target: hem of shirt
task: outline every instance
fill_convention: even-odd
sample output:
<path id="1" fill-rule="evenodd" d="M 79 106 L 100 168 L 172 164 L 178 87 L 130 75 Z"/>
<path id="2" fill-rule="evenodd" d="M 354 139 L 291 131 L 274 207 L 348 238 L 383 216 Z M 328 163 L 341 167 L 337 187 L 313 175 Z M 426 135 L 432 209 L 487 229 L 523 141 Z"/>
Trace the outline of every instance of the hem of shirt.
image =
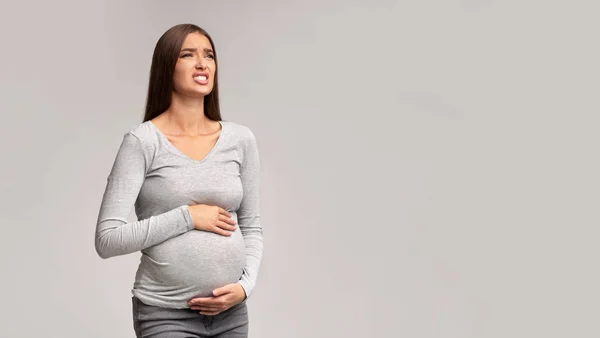
<path id="1" fill-rule="evenodd" d="M 132 289 L 131 292 L 133 296 L 146 305 L 159 307 L 173 309 L 191 309 L 187 302 L 182 302 L 184 303 L 174 301 L 172 302 L 167 302 L 158 300 L 155 298 L 148 297 L 141 293 L 136 289 Z"/>

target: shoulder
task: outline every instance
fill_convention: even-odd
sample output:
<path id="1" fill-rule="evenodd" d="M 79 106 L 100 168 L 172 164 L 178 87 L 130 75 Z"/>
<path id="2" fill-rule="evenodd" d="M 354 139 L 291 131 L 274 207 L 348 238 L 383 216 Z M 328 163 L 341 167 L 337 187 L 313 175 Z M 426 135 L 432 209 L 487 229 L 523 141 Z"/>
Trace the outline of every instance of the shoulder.
<path id="1" fill-rule="evenodd" d="M 158 141 L 158 136 L 154 129 L 155 128 L 149 120 L 145 122 L 139 123 L 129 127 L 126 131 L 124 137 L 126 140 L 130 140 L 130 142 L 134 142 L 139 143 L 142 148 L 146 151 L 152 151 L 156 148 Z"/>
<path id="2" fill-rule="evenodd" d="M 258 146 L 257 141 L 255 135 L 251 129 L 247 126 L 239 123 L 229 121 L 225 122 L 229 132 L 229 137 L 235 145 L 234 147 L 239 150 L 244 161 L 248 158 L 252 158 L 257 160 L 258 154 Z"/>
<path id="3" fill-rule="evenodd" d="M 229 121 L 220 121 L 228 127 L 230 135 L 238 141 L 243 144 L 254 143 L 256 142 L 256 137 L 252 130 L 247 126 L 237 122 Z"/>
<path id="4" fill-rule="evenodd" d="M 153 158 L 157 148 L 158 138 L 153 126 L 149 120 L 145 122 L 139 123 L 129 127 L 125 132 L 123 138 L 123 146 L 127 146 L 142 152 L 145 158 L 149 160 Z"/>
<path id="5" fill-rule="evenodd" d="M 153 127 L 150 121 L 139 123 L 131 127 L 127 130 L 126 135 L 131 135 L 138 139 L 143 143 L 146 143 L 152 140 L 154 133 Z"/>

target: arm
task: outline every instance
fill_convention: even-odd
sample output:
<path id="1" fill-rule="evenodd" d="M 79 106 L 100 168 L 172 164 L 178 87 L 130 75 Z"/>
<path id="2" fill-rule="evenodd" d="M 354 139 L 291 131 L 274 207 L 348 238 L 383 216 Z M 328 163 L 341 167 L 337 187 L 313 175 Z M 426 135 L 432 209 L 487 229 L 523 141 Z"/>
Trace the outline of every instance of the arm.
<path id="1" fill-rule="evenodd" d="M 260 220 L 259 200 L 260 168 L 260 163 L 258 150 L 256 140 L 254 135 L 251 131 L 249 136 L 245 137 L 243 141 L 244 154 L 241 169 L 241 179 L 243 187 L 243 198 L 238 213 L 238 224 L 244 239 L 246 250 L 246 255 L 247 261 L 242 276 L 238 282 L 242 287 L 246 294 L 246 299 L 250 296 L 255 285 L 262 257 L 263 247 L 263 243 L 262 228 Z"/>
<path id="2" fill-rule="evenodd" d="M 105 259 L 110 257 L 132 253 L 160 243 L 168 239 L 193 229 L 194 225 L 187 205 L 183 205 L 158 215 L 134 222 L 127 222 L 127 218 L 131 212 L 144 181 L 148 162 L 144 154 L 141 142 L 133 133 L 127 133 L 124 137 L 108 178 L 98 217 L 95 235 L 95 245 L 98 255 Z"/>

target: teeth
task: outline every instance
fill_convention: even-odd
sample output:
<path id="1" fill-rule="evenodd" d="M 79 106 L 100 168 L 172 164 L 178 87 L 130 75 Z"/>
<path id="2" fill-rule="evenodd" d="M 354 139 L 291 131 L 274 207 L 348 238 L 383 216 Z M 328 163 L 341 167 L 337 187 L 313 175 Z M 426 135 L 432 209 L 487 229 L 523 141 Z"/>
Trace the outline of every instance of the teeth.
<path id="1" fill-rule="evenodd" d="M 205 76 L 198 76 L 194 78 L 197 80 L 203 81 L 207 79 L 207 77 Z"/>

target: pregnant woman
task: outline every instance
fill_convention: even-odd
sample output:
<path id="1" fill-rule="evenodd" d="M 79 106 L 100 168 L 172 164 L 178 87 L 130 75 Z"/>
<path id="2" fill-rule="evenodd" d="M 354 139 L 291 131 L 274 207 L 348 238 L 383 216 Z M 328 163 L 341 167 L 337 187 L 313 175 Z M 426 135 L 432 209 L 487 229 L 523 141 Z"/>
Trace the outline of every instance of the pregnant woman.
<path id="1" fill-rule="evenodd" d="M 130 129 L 124 136 L 108 178 L 99 213 L 95 236 L 95 248 L 102 259 L 141 251 L 141 257 L 132 291 L 133 320 L 136 337 L 247 337 L 249 324 L 246 302 L 255 285 L 263 251 L 259 206 L 259 156 L 255 136 L 248 127 L 221 119 L 218 94 L 217 59 L 213 41 L 206 31 L 196 25 L 185 24 L 172 27 L 158 40 L 153 55 L 144 121 Z M 134 206 L 139 221 L 127 222 L 127 218 Z"/>

